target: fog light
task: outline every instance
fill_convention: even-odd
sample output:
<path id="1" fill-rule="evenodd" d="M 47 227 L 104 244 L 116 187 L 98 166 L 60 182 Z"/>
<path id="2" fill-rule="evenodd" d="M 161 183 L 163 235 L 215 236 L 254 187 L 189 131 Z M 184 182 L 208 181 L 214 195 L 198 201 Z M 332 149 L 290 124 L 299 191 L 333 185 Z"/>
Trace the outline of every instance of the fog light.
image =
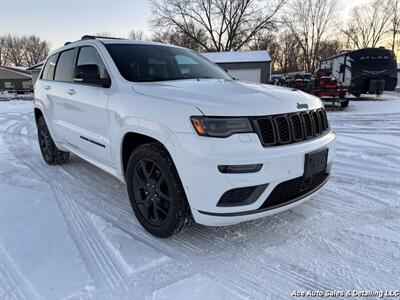
<path id="1" fill-rule="evenodd" d="M 252 173 L 260 171 L 263 165 L 264 164 L 251 164 L 249 165 L 220 165 L 218 166 L 218 170 L 222 173 Z"/>

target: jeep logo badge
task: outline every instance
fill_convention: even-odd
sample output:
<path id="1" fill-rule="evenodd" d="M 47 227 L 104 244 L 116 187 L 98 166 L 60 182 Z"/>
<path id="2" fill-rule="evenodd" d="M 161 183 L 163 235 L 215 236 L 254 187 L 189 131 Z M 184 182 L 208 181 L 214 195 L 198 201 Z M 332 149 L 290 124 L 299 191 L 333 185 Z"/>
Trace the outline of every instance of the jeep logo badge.
<path id="1" fill-rule="evenodd" d="M 308 109 L 308 104 L 304 103 L 297 103 L 297 108 L 300 109 Z"/>

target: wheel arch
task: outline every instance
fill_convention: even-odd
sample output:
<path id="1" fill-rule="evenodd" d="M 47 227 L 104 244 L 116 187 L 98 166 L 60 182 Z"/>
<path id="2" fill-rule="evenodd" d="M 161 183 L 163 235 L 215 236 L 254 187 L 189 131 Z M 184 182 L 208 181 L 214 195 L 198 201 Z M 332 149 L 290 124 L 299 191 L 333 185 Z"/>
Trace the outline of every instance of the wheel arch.
<path id="1" fill-rule="evenodd" d="M 121 144 L 120 156 L 121 160 L 121 168 L 124 178 L 126 174 L 128 163 L 130 157 L 132 152 L 138 147 L 145 144 L 154 143 L 158 143 L 163 146 L 164 149 L 170 154 L 170 153 L 166 147 L 163 142 L 156 138 L 149 135 L 144 134 L 132 131 L 130 131 L 125 133 L 122 139 Z"/>
<path id="2" fill-rule="evenodd" d="M 42 111 L 42 110 L 37 107 L 35 107 L 34 110 L 34 116 L 36 124 L 37 124 L 38 121 L 41 116 L 45 117 L 44 116 L 44 115 Z"/>

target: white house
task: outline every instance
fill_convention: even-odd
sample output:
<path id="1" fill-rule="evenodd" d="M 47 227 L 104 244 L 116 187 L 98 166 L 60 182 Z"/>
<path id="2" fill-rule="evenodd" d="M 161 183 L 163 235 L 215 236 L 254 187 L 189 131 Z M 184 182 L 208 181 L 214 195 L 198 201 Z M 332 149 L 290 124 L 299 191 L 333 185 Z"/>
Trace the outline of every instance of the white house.
<path id="1" fill-rule="evenodd" d="M 28 71 L 30 71 L 32 77 L 32 81 L 33 85 L 35 84 L 37 80 L 41 70 L 44 64 L 45 60 L 42 61 L 26 69 Z"/>
<path id="2" fill-rule="evenodd" d="M 203 56 L 225 69 L 235 78 L 245 81 L 264 83 L 269 82 L 271 74 L 271 58 L 268 52 L 264 50 L 257 51 L 217 52 L 202 53 Z"/>

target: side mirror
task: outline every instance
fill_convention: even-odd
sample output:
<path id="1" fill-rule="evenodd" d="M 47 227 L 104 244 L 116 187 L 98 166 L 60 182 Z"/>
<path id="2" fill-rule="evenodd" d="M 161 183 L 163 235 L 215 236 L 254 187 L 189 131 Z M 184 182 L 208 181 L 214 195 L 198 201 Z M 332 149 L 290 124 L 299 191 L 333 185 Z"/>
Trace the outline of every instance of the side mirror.
<path id="1" fill-rule="evenodd" d="M 109 78 L 104 79 L 100 77 L 100 71 L 98 65 L 92 64 L 89 64 L 85 65 L 75 66 L 73 70 L 73 81 L 76 82 L 91 84 L 100 86 L 104 87 L 108 87 L 112 84 Z"/>
<path id="2" fill-rule="evenodd" d="M 339 73 L 344 73 L 345 71 L 346 66 L 343 64 L 341 64 L 339 68 Z"/>
<path id="3" fill-rule="evenodd" d="M 224 69 L 225 72 L 234 80 L 239 80 L 237 78 L 233 77 L 229 70 L 228 69 Z"/>

